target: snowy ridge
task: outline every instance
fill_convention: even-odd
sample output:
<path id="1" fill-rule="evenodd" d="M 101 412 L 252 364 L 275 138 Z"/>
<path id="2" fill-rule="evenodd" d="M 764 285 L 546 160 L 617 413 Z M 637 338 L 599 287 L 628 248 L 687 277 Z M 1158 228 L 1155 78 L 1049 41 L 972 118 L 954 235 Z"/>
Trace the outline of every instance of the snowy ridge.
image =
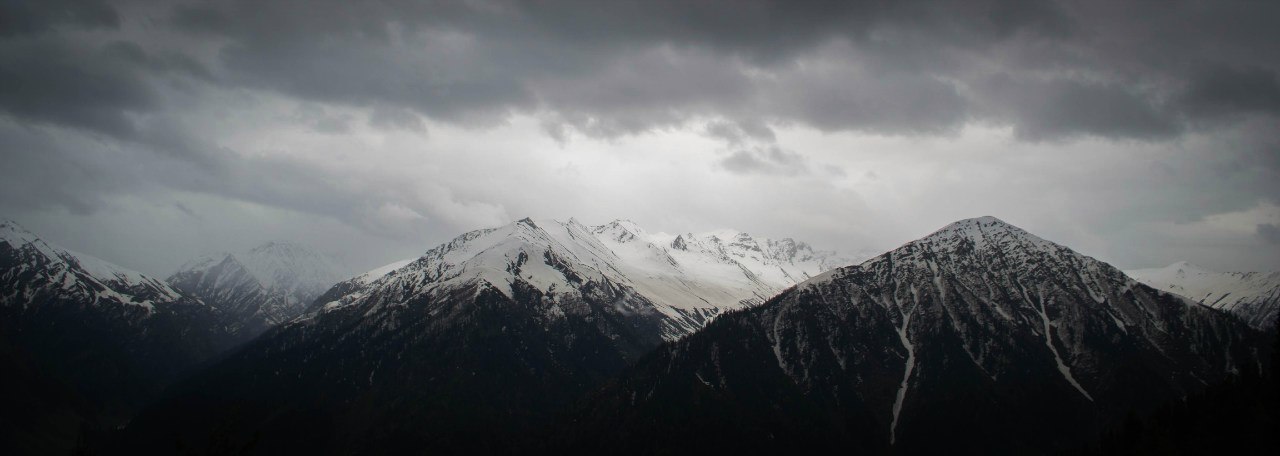
<path id="1" fill-rule="evenodd" d="M 1206 306 L 1231 312 L 1246 320 L 1250 324 L 1259 328 L 1270 328 L 1275 324 L 1280 307 L 1280 272 L 1263 273 L 1257 272 L 1218 272 L 1183 261 L 1161 268 L 1144 269 L 1125 271 L 1128 275 L 1154 288 L 1181 295 Z"/>
<path id="2" fill-rule="evenodd" d="M 8 304 L 22 303 L 29 306 L 37 296 L 45 295 L 73 299 L 82 299 L 96 303 L 109 302 L 139 306 L 153 311 L 155 304 L 168 303 L 183 299 L 181 294 L 163 282 L 88 255 L 73 252 L 48 243 L 11 221 L 0 220 L 0 241 L 4 246 L 1 250 L 5 262 L 0 282 L 5 284 L 4 302 Z"/>
<path id="3" fill-rule="evenodd" d="M 238 321 L 237 332 L 259 332 L 270 326 L 287 321 L 303 313 L 314 300 L 341 278 L 338 266 L 329 258 L 306 247 L 294 243 L 277 241 L 266 243 L 242 253 L 223 253 L 201 257 L 187 263 L 167 279 L 168 283 L 178 289 L 198 297 L 213 306 L 222 310 Z"/>
<path id="4" fill-rule="evenodd" d="M 1258 353 L 1248 348 L 1262 339 L 1240 321 L 1177 296 L 1145 286 L 1110 265 L 1038 237 L 992 216 L 959 221 L 862 263 L 819 274 L 756 307 L 722 317 L 705 330 L 670 345 L 640 363 L 605 394 L 601 404 L 629 403 L 625 410 L 602 410 L 600 416 L 624 415 L 611 423 L 627 423 L 637 445 L 672 435 L 716 444 L 763 438 L 755 435 L 682 435 L 687 430 L 717 425 L 709 411 L 734 410 L 744 430 L 768 427 L 807 436 L 810 428 L 828 426 L 874 454 L 1002 453 L 1019 454 L 1030 448 L 1052 448 L 1065 435 L 1093 436 L 1098 427 L 1118 423 L 1127 411 L 1152 407 L 1235 375 L 1237 364 L 1261 362 Z M 697 373 L 717 372 L 712 385 L 732 385 L 734 391 L 759 391 L 751 398 L 699 393 L 707 385 Z M 788 431 L 778 416 L 799 416 Z M 843 419 L 851 416 L 869 417 L 854 424 Z M 939 427 L 946 427 L 946 439 L 938 439 Z"/>
<path id="5" fill-rule="evenodd" d="M 411 263 L 415 259 L 406 259 L 390 263 L 359 275 L 351 279 L 359 283 L 366 284 L 376 281 L 396 270 L 397 270 Z"/>
<path id="6" fill-rule="evenodd" d="M 339 267 L 333 260 L 326 256 L 299 244 L 289 242 L 273 241 L 256 247 L 237 257 L 265 288 L 281 293 L 297 297 L 304 301 L 317 295 L 342 278 Z"/>
<path id="7" fill-rule="evenodd" d="M 619 220 L 592 228 L 577 221 L 535 220 L 526 218 L 498 228 L 473 231 L 428 251 L 424 256 L 400 266 L 393 264 L 344 283 L 349 289 L 325 304 L 327 310 L 358 304 L 366 295 L 393 296 L 406 301 L 412 293 L 439 292 L 483 283 L 513 298 L 517 281 L 549 295 L 572 299 L 581 296 L 584 287 L 603 286 L 625 290 L 665 319 L 664 338 L 675 339 L 698 329 L 723 311 L 757 304 L 789 286 L 816 275 L 843 261 L 831 252 L 816 252 L 805 244 L 790 240 L 756 239 L 742 232 L 671 235 L 647 232 L 631 221 Z"/>

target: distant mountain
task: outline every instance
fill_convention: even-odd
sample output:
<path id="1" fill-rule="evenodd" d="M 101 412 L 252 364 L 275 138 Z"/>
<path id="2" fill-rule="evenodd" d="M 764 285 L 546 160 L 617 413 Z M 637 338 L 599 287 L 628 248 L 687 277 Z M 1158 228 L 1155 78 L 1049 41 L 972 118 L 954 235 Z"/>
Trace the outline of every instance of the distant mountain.
<path id="1" fill-rule="evenodd" d="M 502 227 L 468 232 L 397 269 L 394 265 L 340 283 L 316 303 L 319 308 L 273 330 L 180 388 L 134 422 L 123 445 L 131 450 L 169 448 L 176 443 L 195 445 L 215 437 L 234 443 L 255 442 L 254 452 L 384 453 L 388 452 L 515 451 L 534 441 L 555 412 L 664 341 L 692 332 L 719 313 L 758 303 L 781 288 L 815 275 L 836 259 L 797 242 L 760 240 L 741 233 L 669 236 L 648 234 L 625 221 L 590 228 L 577 222 L 522 220 Z"/>
<path id="2" fill-rule="evenodd" d="M 726 314 L 695 334 L 657 349 L 607 388 L 585 400 L 556 450 L 572 452 L 605 451 L 644 454 L 718 452 L 822 452 L 918 454 L 1046 454 L 1091 441 L 1132 411 L 1141 412 L 1261 365 L 1268 344 L 1238 319 L 1138 283 L 1110 265 L 1032 235 L 993 217 L 956 222 L 933 234 L 855 266 L 835 269 L 787 290 L 760 306 Z"/>
<path id="3" fill-rule="evenodd" d="M 816 251 L 806 244 L 789 238 L 778 240 L 754 237 L 746 233 L 728 230 L 699 234 L 687 233 L 673 236 L 662 233 L 651 234 L 630 221 L 619 220 L 589 229 L 612 255 L 602 258 L 610 264 L 603 271 L 617 271 L 615 280 L 628 284 L 657 305 L 657 309 L 665 318 L 664 338 L 674 339 L 699 329 L 718 313 L 761 303 L 783 289 L 830 269 L 854 262 L 832 252 Z"/>
<path id="4" fill-rule="evenodd" d="M 1163 268 L 1145 269 L 1125 271 L 1132 277 L 1154 288 L 1181 295 L 1208 306 L 1236 314 L 1256 328 L 1267 329 L 1274 327 L 1280 308 L 1280 272 L 1263 273 L 1257 272 L 1217 272 L 1185 262 L 1178 262 Z"/>
<path id="5" fill-rule="evenodd" d="M 366 288 L 373 282 L 413 262 L 416 258 L 396 261 L 379 267 L 335 284 L 323 294 L 316 298 L 307 312 L 316 310 L 331 302 L 340 300 L 344 298 L 355 299 L 352 295 Z"/>
<path id="6" fill-rule="evenodd" d="M 577 289 L 576 279 L 590 278 L 624 287 L 644 301 L 645 312 L 656 312 L 661 325 L 660 336 L 672 340 L 696 330 L 721 312 L 758 304 L 782 289 L 837 266 L 853 262 L 832 252 L 816 251 L 804 243 L 790 239 L 774 240 L 728 230 L 699 234 L 651 234 L 630 221 L 620 220 L 591 228 L 571 219 L 567 222 L 526 219 L 500 228 L 474 231 L 429 252 L 415 263 L 430 261 L 432 270 L 417 274 L 403 274 L 392 264 L 350 280 L 332 289 L 322 299 L 330 309 L 345 306 L 370 295 L 377 288 L 400 287 L 406 281 L 429 283 L 436 287 L 450 287 L 477 281 L 487 282 L 511 297 L 513 283 L 520 280 L 550 295 Z M 525 251 L 524 244 L 532 244 L 536 252 Z M 381 283 L 385 276 L 390 284 Z"/>
<path id="7" fill-rule="evenodd" d="M 223 311 L 235 319 L 232 329 L 245 337 L 255 336 L 270 327 L 287 321 L 303 313 L 312 302 L 342 278 L 341 270 L 330 258 L 301 245 L 288 242 L 270 242 L 241 253 L 225 253 L 203 257 L 187 263 L 167 279 L 168 283 L 177 289 L 190 294 Z"/>
<path id="8" fill-rule="evenodd" d="M 81 431 L 105 430 L 124 424 L 143 404 L 155 398 L 165 386 L 234 343 L 221 314 L 198 300 L 186 296 L 158 280 L 86 255 L 75 253 L 50 244 L 12 222 L 0 220 L 0 324 L 0 362 L 4 365 L 0 389 L 6 392 L 0 413 L 4 423 L 0 443 L 3 454 L 42 454 L 69 450 Z"/>

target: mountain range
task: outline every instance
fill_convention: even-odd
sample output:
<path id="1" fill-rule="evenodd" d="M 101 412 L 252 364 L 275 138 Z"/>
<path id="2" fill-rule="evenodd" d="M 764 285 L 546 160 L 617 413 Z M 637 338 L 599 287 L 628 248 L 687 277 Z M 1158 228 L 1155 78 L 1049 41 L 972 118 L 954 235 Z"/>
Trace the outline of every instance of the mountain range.
<path id="1" fill-rule="evenodd" d="M 4 418 L 2 445 L 14 454 L 68 451 L 86 430 L 112 429 L 125 423 L 145 404 L 155 399 L 166 385 L 234 345 L 236 339 L 226 328 L 225 315 L 198 300 L 185 295 L 157 279 L 48 243 L 12 222 L 0 220 L 0 336 L 0 361 L 6 368 L 0 378 L 0 390 L 6 391 L 0 414 Z"/>
<path id="2" fill-rule="evenodd" d="M 661 343 L 695 331 L 721 312 L 755 305 L 782 288 L 820 273 L 836 257 L 791 240 L 773 241 L 735 232 L 676 235 L 649 234 L 625 220 L 591 228 L 578 222 L 523 219 L 505 226 L 466 233 L 397 269 L 394 264 L 338 284 L 316 303 L 314 311 L 267 333 L 242 350 L 181 387 L 180 392 L 136 420 L 137 442 L 163 442 L 157 435 L 174 436 L 187 444 L 206 441 L 215 427 L 236 443 L 253 441 L 255 433 L 272 436 L 256 442 L 263 451 L 298 451 L 297 445 L 317 445 L 313 451 L 365 452 L 422 447 L 461 451 L 478 445 L 489 451 L 511 451 L 545 419 Z M 301 438 L 317 429 L 342 429 L 330 440 Z M 175 424 L 174 415 L 199 416 L 202 425 Z"/>
<path id="3" fill-rule="evenodd" d="M 1095 440 L 1128 418 L 1269 369 L 1271 349 L 1263 332 L 1276 304 L 1266 274 L 1214 273 L 1184 265 L 1129 274 L 992 217 L 962 220 L 872 259 L 843 257 L 790 239 L 773 240 L 730 230 L 693 234 L 650 233 L 626 219 L 595 226 L 569 221 L 526 219 L 461 235 L 422 254 L 342 280 L 336 262 L 301 245 L 278 241 L 236 254 L 217 254 L 190 262 L 164 282 L 48 243 L 10 222 L 0 223 L 0 360 L 7 368 L 0 390 L 19 392 L 5 397 L 2 447 L 14 455 L 62 452 L 77 444 L 109 453 L 273 454 L 614 452 L 641 453 L 852 451 L 881 454 L 957 452 L 1012 454 L 1063 452 Z"/>
<path id="4" fill-rule="evenodd" d="M 1187 297 L 1199 303 L 1236 314 L 1253 326 L 1262 329 L 1269 329 L 1275 326 L 1280 307 L 1280 272 L 1263 273 L 1255 272 L 1218 272 L 1185 262 L 1178 262 L 1163 268 L 1133 270 L 1127 271 L 1130 276 L 1152 287 Z"/>
<path id="5" fill-rule="evenodd" d="M 466 233 L 397 269 L 336 287 L 309 313 L 277 328 L 179 387 L 136 419 L 126 432 L 125 448 L 140 449 L 218 441 L 255 452 L 586 452 L 684 453 L 707 451 L 856 450 L 913 454 L 951 450 L 994 453 L 1056 452 L 1095 438 L 1131 413 L 1139 413 L 1262 365 L 1267 349 L 1258 332 L 1225 313 L 1143 285 L 1115 268 L 991 217 L 963 220 L 866 262 L 821 273 L 821 256 L 740 234 L 652 236 L 623 221 L 595 227 L 569 222 L 521 220 L 503 227 Z"/>
<path id="6" fill-rule="evenodd" d="M 1137 282 L 1115 268 L 990 217 L 961 221 L 861 264 L 836 269 L 784 291 L 761 306 L 726 314 L 695 334 L 659 348 L 585 403 L 573 416 L 566 448 L 575 452 L 606 450 L 646 454 L 716 451 L 760 453 L 778 451 L 919 454 L 1038 454 L 1064 451 L 1095 438 L 1131 413 L 1141 413 L 1247 370 L 1260 371 L 1267 345 L 1240 320 Z"/>
<path id="7" fill-rule="evenodd" d="M 227 314 L 231 319 L 229 329 L 245 338 L 253 338 L 271 327 L 288 321 L 303 313 L 312 302 L 342 278 L 342 268 L 329 257 L 297 243 L 275 241 L 263 244 L 241 253 L 223 253 L 200 257 L 185 264 L 165 281 L 174 288 L 197 298 Z"/>

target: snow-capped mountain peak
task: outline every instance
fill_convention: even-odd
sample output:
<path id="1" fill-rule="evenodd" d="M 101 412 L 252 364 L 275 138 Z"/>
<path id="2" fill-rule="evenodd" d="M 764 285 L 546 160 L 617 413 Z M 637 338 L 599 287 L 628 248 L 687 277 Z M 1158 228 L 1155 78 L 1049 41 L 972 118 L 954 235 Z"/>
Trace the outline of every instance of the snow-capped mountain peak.
<path id="1" fill-rule="evenodd" d="M 1114 424 L 1132 410 L 1142 410 L 1232 376 L 1238 368 L 1260 363 L 1260 353 L 1243 349 L 1262 340 L 1237 320 L 1135 282 L 1116 268 L 991 217 L 962 220 L 860 264 L 837 269 L 783 291 L 764 304 L 719 318 L 703 331 L 677 341 L 636 364 L 623 378 L 609 385 L 594 403 L 626 405 L 581 413 L 590 428 L 598 417 L 606 426 L 627 426 L 627 440 L 608 443 L 625 446 L 665 440 L 695 441 L 713 448 L 759 437 L 758 443 L 765 446 L 777 435 L 808 436 L 813 426 L 833 426 L 831 433 L 870 453 L 933 454 L 943 452 L 1020 454 L 1028 448 L 1052 448 L 1063 435 L 1096 435 L 1099 424 Z M 725 435 L 718 418 L 724 410 L 734 410 L 736 434 Z M 778 416 L 802 418 L 780 423 Z M 757 437 L 761 428 L 772 434 Z"/>
<path id="2" fill-rule="evenodd" d="M 594 233 L 602 237 L 611 239 L 617 242 L 626 242 L 638 239 L 645 239 L 649 236 L 645 230 L 630 220 L 618 219 L 607 224 L 596 227 L 592 229 Z"/>
<path id="3" fill-rule="evenodd" d="M 239 253 L 220 253 L 201 257 L 189 262 L 168 278 L 168 282 L 179 289 L 192 294 L 238 319 L 237 332 L 255 333 L 295 317 L 305 311 L 309 304 L 342 278 L 341 270 L 331 258 L 298 243 L 283 241 L 271 241 Z"/>
<path id="4" fill-rule="evenodd" d="M 14 248 L 18 248 L 24 245 L 31 245 L 35 248 L 39 249 L 43 252 L 52 253 L 52 249 L 42 240 L 13 221 L 0 219 L 0 240 L 8 243 Z"/>
<path id="5" fill-rule="evenodd" d="M 946 246 L 953 249 L 970 247 L 978 250 L 1016 246 L 1016 248 L 1047 251 L 1059 250 L 1062 246 L 1043 239 L 993 216 L 983 216 L 954 222 L 915 242 L 932 244 L 936 246 Z"/>
<path id="6" fill-rule="evenodd" d="M 271 241 L 251 249 L 244 255 L 240 256 L 240 260 L 261 282 L 267 289 L 277 289 L 291 293 L 313 294 L 318 289 L 323 290 L 341 278 L 338 267 L 332 259 L 309 248 L 293 242 Z"/>
<path id="7" fill-rule="evenodd" d="M 517 287 L 530 286 L 545 294 L 573 299 L 590 288 L 601 286 L 626 289 L 666 318 L 664 337 L 675 338 L 699 328 L 712 317 L 724 311 L 759 303 L 778 291 L 837 265 L 840 257 L 828 252 L 813 252 L 808 246 L 791 240 L 781 241 L 759 240 L 740 232 L 671 236 L 664 233 L 650 233 L 632 221 L 621 219 L 590 228 L 574 219 L 567 221 L 525 218 L 501 227 L 470 232 L 430 250 L 421 258 L 390 273 L 371 287 L 426 288 L 422 291 L 456 289 L 483 282 L 514 299 Z M 344 282 L 338 286 L 348 292 L 326 294 L 327 310 L 353 305 L 360 297 L 384 294 L 358 289 L 358 284 Z M 679 247 L 688 238 L 690 246 Z"/>
<path id="8" fill-rule="evenodd" d="M 232 336 L 221 313 L 199 300 L 182 294 L 161 281 L 86 254 L 76 253 L 46 241 L 12 221 L 0 220 L 0 353 L 0 363 L 8 394 L 27 395 L 31 398 L 6 403 L 4 413 L 9 418 L 26 414 L 31 418 L 5 420 L 7 437 L 16 425 L 20 430 L 25 423 L 37 423 L 48 428 L 35 436 L 76 435 L 77 429 L 115 429 L 129 422 L 135 413 L 173 382 L 241 340 Z M 48 454 L 66 451 L 34 450 L 7 438 L 2 443 L 6 454 Z"/>
<path id="9" fill-rule="evenodd" d="M 46 293 L 67 298 L 86 299 L 95 302 L 110 302 L 140 306 L 150 310 L 156 303 L 168 303 L 182 299 L 182 295 L 166 284 L 136 271 L 121 267 L 89 255 L 74 252 L 49 243 L 12 221 L 0 220 L 0 241 L 9 246 L 4 255 L 6 274 L 1 279 L 8 283 L 16 301 L 31 300 L 36 296 Z"/>
<path id="10" fill-rule="evenodd" d="M 405 266 L 414 261 L 414 259 L 406 259 L 393 262 L 366 272 L 353 278 L 363 283 L 369 283 L 378 280 L 395 271 Z"/>

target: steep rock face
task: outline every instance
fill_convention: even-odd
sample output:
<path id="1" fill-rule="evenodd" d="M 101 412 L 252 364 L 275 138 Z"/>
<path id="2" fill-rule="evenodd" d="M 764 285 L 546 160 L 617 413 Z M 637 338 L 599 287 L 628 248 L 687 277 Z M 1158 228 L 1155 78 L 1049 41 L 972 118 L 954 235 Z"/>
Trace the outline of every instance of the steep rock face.
<path id="1" fill-rule="evenodd" d="M 221 314 L 197 300 L 183 295 L 160 281 L 83 254 L 74 253 L 45 242 L 12 222 L 0 221 L 0 320 L 0 342 L 7 373 L 5 381 L 22 390 L 9 399 L 30 402 L 5 405 L 5 446 L 19 453 L 67 450 L 81 430 L 108 429 L 122 424 L 146 402 L 156 397 L 161 389 L 202 362 L 230 347 L 233 342 Z"/>
<path id="2" fill-rule="evenodd" d="M 959 221 L 931 235 L 856 266 L 836 269 L 788 290 L 759 307 L 728 314 L 695 335 L 664 346 L 587 403 L 565 444 L 575 450 L 627 447 L 638 453 L 719 449 L 836 449 L 883 453 L 1045 453 L 1083 443 L 1124 416 L 1217 382 L 1242 369 L 1258 368 L 1263 357 L 1256 333 L 1234 318 L 1140 284 L 1113 267 L 1037 237 L 992 217 Z"/>
<path id="3" fill-rule="evenodd" d="M 1179 262 L 1163 268 L 1126 271 L 1130 276 L 1154 288 L 1181 295 L 1207 306 L 1236 314 L 1256 328 L 1269 329 L 1275 326 L 1280 307 L 1280 272 L 1265 273 L 1255 272 L 1217 272 L 1185 262 Z"/>
<path id="4" fill-rule="evenodd" d="M 284 242 L 270 242 L 238 254 L 220 254 L 200 258 L 185 265 L 167 279 L 168 283 L 177 289 L 197 297 L 234 318 L 232 330 L 246 338 L 256 336 L 270 327 L 287 321 L 303 313 L 313 301 L 341 279 L 339 267 L 327 257 L 300 245 Z"/>

